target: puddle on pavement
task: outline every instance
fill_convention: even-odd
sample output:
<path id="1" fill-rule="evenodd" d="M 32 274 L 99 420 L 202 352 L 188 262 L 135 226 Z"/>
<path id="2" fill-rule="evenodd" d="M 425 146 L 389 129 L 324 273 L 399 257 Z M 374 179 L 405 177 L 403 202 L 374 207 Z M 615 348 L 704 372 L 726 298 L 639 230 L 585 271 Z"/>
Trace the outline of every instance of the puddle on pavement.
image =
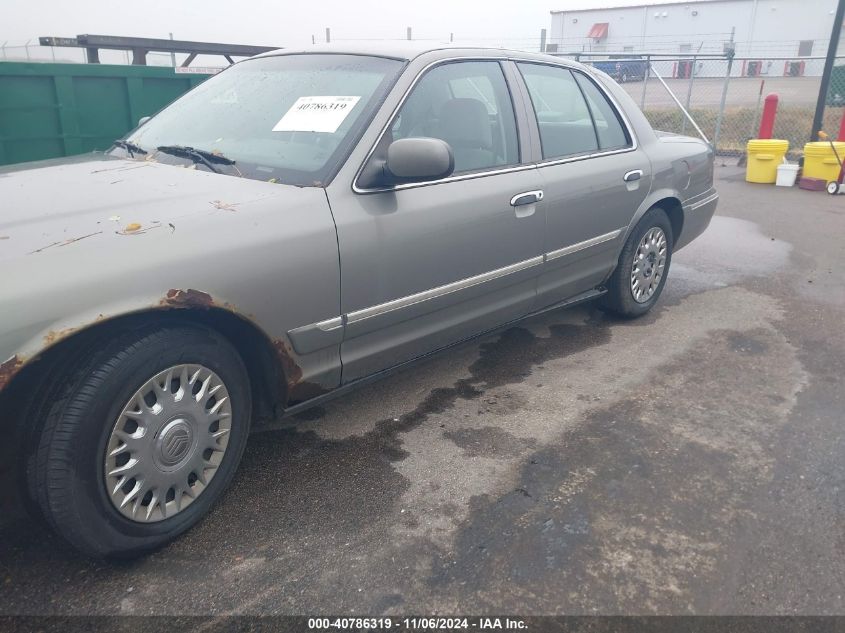
<path id="1" fill-rule="evenodd" d="M 730 217 L 716 216 L 704 234 L 680 251 L 673 259 L 669 280 L 672 295 L 683 296 L 710 289 L 728 286 L 750 277 L 766 276 L 781 269 L 787 262 L 793 247 L 789 243 L 763 234 L 756 223 Z"/>

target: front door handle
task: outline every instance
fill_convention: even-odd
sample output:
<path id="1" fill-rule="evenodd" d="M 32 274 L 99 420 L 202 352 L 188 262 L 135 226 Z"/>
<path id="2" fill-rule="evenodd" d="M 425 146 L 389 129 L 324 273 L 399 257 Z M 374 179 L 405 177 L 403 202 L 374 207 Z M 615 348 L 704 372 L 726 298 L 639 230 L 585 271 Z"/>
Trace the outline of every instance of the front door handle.
<path id="1" fill-rule="evenodd" d="M 517 194 L 512 197 L 510 201 L 511 206 L 517 207 L 537 203 L 543 199 L 543 190 L 536 190 L 534 191 L 530 191 Z"/>
<path id="2" fill-rule="evenodd" d="M 634 170 L 627 172 L 623 177 L 624 182 L 633 182 L 638 180 L 642 178 L 643 174 L 643 170 Z"/>

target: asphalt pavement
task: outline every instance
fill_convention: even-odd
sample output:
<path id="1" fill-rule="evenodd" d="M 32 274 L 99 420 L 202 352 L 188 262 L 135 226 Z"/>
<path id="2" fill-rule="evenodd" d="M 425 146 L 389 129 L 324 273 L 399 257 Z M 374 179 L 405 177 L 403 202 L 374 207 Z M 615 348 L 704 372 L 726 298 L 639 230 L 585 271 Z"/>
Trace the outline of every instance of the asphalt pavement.
<path id="1" fill-rule="evenodd" d="M 281 420 L 254 432 L 233 487 L 200 525 L 163 550 L 137 562 L 114 564 L 84 560 L 14 508 L 6 507 L 0 520 L 0 614 L 428 614 L 433 613 L 610 614 L 845 614 L 845 281 L 845 197 L 745 184 L 741 169 L 724 166 L 716 171 L 721 204 L 708 232 L 676 255 L 661 303 L 645 319 L 619 322 L 590 306 L 549 313 L 445 353 L 292 420 Z"/>

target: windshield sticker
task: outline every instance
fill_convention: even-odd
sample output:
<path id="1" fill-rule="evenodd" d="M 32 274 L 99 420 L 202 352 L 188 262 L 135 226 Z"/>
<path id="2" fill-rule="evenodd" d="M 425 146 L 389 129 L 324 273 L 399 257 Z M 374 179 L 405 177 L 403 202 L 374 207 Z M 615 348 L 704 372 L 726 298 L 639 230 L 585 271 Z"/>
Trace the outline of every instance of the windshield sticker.
<path id="1" fill-rule="evenodd" d="M 305 96 L 298 99 L 285 114 L 279 122 L 273 127 L 272 131 L 293 131 L 334 133 L 353 109 L 361 97 L 357 96 Z"/>

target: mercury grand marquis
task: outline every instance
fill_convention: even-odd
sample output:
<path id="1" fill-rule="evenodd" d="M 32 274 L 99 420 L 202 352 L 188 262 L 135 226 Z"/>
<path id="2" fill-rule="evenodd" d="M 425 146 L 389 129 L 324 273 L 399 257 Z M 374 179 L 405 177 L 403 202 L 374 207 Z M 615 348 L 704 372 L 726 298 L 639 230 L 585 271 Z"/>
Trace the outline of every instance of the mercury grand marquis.
<path id="1" fill-rule="evenodd" d="M 19 460 L 21 488 L 28 505 L 71 544 L 89 556 L 130 558 L 160 547 L 201 520 L 230 482 L 241 458 L 252 421 L 295 413 L 424 356 L 539 312 L 593 300 L 624 318 L 640 317 L 655 305 L 667 280 L 672 254 L 705 230 L 716 208 L 712 148 L 702 140 L 654 131 L 627 93 L 604 73 L 561 58 L 521 52 L 412 44 L 385 47 L 333 45 L 275 51 L 234 64 L 148 119 L 105 152 L 0 169 L 0 397 L 5 426 Z"/>

